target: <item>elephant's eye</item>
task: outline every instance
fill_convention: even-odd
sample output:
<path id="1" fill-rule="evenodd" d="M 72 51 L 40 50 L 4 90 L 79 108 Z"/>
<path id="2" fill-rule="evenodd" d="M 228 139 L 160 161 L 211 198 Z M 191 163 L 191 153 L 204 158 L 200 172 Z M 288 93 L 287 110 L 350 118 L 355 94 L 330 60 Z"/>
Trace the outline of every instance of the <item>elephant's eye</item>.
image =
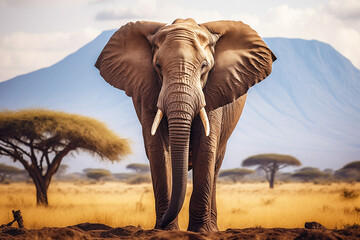
<path id="1" fill-rule="evenodd" d="M 201 65 L 201 70 L 203 70 L 208 66 L 208 62 L 205 60 L 204 60 Z"/>
<path id="2" fill-rule="evenodd" d="M 157 61 L 155 65 L 156 65 L 156 67 L 160 72 L 161 70 L 161 66 L 159 62 Z"/>

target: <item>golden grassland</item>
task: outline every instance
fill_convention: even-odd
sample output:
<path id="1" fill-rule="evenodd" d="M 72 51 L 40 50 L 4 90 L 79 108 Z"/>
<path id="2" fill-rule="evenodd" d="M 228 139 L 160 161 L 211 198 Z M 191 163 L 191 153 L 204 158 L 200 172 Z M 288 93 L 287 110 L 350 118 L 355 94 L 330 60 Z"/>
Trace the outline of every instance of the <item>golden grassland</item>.
<path id="1" fill-rule="evenodd" d="M 154 201 L 151 184 L 130 185 L 118 182 L 106 182 L 101 184 L 53 182 L 50 186 L 49 193 L 49 207 L 36 207 L 35 188 L 32 184 L 14 183 L 7 185 L 0 185 L 0 225 L 12 221 L 12 215 L 11 210 L 21 209 L 24 219 L 24 223 L 27 228 L 62 227 L 86 222 L 101 223 L 115 227 L 123 227 L 129 225 L 140 226 L 145 229 L 151 229 L 154 225 L 155 220 Z M 274 190 L 269 189 L 267 183 L 251 183 L 239 184 L 218 184 L 217 193 L 218 215 L 218 224 L 221 231 L 230 228 L 264 227 L 269 228 L 275 227 L 292 228 L 303 227 L 306 221 L 316 221 L 328 228 L 342 228 L 348 224 L 360 224 L 360 197 L 354 198 L 345 198 L 341 196 L 345 189 L 359 193 L 360 183 L 353 184 L 343 183 L 334 183 L 327 185 L 317 185 L 310 183 L 289 183 L 276 185 Z M 188 208 L 191 191 L 191 184 L 190 184 L 184 206 L 179 217 L 180 226 L 182 230 L 186 230 L 188 218 Z"/>

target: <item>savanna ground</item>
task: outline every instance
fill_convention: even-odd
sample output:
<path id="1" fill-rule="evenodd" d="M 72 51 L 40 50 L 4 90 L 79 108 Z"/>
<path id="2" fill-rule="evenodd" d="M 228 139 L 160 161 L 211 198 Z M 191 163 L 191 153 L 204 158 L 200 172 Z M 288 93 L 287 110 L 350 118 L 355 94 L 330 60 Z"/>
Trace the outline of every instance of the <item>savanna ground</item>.
<path id="1" fill-rule="evenodd" d="M 347 183 L 333 183 L 324 185 L 309 183 L 289 183 L 276 185 L 274 190 L 269 189 L 267 183 L 253 183 L 239 184 L 218 184 L 217 193 L 218 215 L 218 226 L 221 231 L 231 228 L 235 229 L 254 228 L 304 228 L 304 222 L 315 221 L 330 229 L 342 229 L 349 225 L 360 224 L 360 197 L 356 197 L 360 192 L 360 183 L 353 184 Z M 21 210 L 26 228 L 31 229 L 40 229 L 46 227 L 65 227 L 87 222 L 104 224 L 113 227 L 123 227 L 131 225 L 147 229 L 152 229 L 155 220 L 154 201 L 151 184 L 130 185 L 125 183 L 115 182 L 108 182 L 93 184 L 82 182 L 67 183 L 63 182 L 53 182 L 49 189 L 49 207 L 36 207 L 35 190 L 33 184 L 17 183 L 6 185 L 0 185 L 0 225 L 10 222 L 12 218 L 11 210 Z M 180 230 L 186 230 L 188 218 L 188 209 L 191 192 L 191 184 L 190 184 L 184 206 L 179 216 Z"/>

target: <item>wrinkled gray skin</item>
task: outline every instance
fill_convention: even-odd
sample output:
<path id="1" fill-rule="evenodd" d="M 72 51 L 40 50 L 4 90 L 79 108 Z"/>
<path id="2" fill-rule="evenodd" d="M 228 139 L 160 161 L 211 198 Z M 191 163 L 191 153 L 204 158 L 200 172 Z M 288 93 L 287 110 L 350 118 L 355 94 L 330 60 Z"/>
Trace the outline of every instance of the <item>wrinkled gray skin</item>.
<path id="1" fill-rule="evenodd" d="M 170 25 L 148 22 L 131 23 L 119 29 L 108 42 L 98 59 L 96 65 L 104 79 L 112 85 L 123 90 L 132 97 L 135 109 L 142 127 L 146 153 L 149 158 L 155 199 L 156 217 L 155 228 L 166 229 L 179 229 L 177 216 L 182 207 L 186 192 L 188 168 L 193 170 L 193 190 L 190 202 L 188 230 L 199 232 L 218 231 L 216 201 L 216 181 L 220 167 L 224 157 L 227 142 L 239 119 L 245 103 L 246 93 L 249 87 L 262 80 L 271 72 L 271 64 L 276 58 L 257 34 L 248 26 L 240 22 L 223 21 L 207 23 L 199 25 L 192 19 L 179 19 Z M 204 107 L 210 124 L 210 133 L 207 137 L 199 112 Z M 153 127 L 153 122 L 158 109 L 164 115 L 157 129 Z M 150 134 L 152 129 L 157 131 L 154 135 Z"/>

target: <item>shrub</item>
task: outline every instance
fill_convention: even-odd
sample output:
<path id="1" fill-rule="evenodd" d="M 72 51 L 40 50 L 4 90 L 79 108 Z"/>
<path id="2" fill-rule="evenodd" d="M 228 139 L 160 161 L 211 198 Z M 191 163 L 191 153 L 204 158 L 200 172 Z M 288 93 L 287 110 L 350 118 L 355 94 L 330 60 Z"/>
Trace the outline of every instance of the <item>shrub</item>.
<path id="1" fill-rule="evenodd" d="M 129 184 L 134 184 L 132 185 L 146 183 L 151 183 L 151 177 L 147 174 L 140 174 L 131 178 L 126 182 Z"/>
<path id="2" fill-rule="evenodd" d="M 355 190 L 354 190 L 344 189 L 341 191 L 341 197 L 344 199 L 355 199 L 360 196 L 359 195 Z"/>

